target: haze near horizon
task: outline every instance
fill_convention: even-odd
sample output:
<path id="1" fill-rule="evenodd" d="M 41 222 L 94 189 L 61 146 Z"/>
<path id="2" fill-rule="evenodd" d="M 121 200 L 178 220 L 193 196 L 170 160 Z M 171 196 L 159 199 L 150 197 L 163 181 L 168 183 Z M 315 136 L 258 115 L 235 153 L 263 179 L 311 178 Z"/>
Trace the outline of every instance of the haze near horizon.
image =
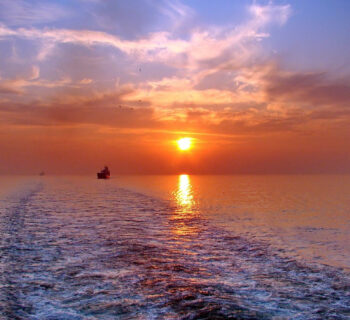
<path id="1" fill-rule="evenodd" d="M 348 37 L 350 30 L 350 1 L 258 1 L 160 0 L 109 1 L 97 0 L 49 1 L 0 1 L 0 174 L 37 173 L 44 170 L 54 174 L 95 172 L 105 164 L 110 166 L 112 173 L 325 173 L 350 173 L 350 44 Z M 191 140 L 191 148 L 178 149 L 177 141 L 183 138 Z"/>

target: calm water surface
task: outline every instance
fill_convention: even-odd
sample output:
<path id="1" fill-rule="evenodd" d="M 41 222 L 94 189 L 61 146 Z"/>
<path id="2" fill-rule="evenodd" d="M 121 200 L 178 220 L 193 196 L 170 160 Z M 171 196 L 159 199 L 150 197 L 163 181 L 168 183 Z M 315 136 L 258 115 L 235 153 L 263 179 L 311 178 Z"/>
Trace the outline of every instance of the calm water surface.
<path id="1" fill-rule="evenodd" d="M 246 176 L 197 176 L 181 175 L 179 176 L 148 176 L 142 177 L 136 176 L 120 177 L 118 183 L 124 186 L 152 196 L 164 199 L 170 199 L 179 207 L 183 207 L 186 212 L 195 212 L 211 222 L 232 231 L 275 244 L 294 255 L 299 255 L 311 261 L 318 260 L 323 263 L 350 269 L 350 176 L 302 175 Z"/>
<path id="2" fill-rule="evenodd" d="M 350 248 L 350 176 L 195 176 L 182 175 L 178 176 L 120 176 L 105 182 L 89 177 L 0 177 L 0 231 L 2 235 L 0 253 L 0 317 L 7 319 L 350 319 Z"/>

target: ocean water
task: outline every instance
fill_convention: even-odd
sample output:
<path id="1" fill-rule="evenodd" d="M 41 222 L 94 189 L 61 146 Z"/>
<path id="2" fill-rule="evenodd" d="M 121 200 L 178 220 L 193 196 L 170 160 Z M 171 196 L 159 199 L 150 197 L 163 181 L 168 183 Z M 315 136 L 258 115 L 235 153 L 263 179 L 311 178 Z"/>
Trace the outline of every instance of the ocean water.
<path id="1" fill-rule="evenodd" d="M 350 176 L 196 176 L 180 175 L 176 176 L 120 176 L 106 181 L 88 177 L 0 177 L 0 319 L 7 319 L 276 319 L 350 319 Z"/>

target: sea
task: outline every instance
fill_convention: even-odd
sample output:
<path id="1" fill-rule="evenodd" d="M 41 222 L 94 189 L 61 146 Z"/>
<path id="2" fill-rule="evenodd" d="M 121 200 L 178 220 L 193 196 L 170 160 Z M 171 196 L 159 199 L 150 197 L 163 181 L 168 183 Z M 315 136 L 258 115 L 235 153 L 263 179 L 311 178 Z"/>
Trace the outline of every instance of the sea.
<path id="1" fill-rule="evenodd" d="M 350 175 L 179 175 L 135 176 L 114 176 L 108 180 L 97 180 L 95 176 L 0 176 L 0 319 L 50 320 L 171 319 L 350 319 Z"/>

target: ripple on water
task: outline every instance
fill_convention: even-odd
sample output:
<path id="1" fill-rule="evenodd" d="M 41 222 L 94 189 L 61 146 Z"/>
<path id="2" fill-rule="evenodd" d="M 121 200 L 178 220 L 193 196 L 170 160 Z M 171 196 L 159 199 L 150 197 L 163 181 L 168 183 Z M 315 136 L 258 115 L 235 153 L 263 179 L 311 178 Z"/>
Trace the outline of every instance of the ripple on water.
<path id="1" fill-rule="evenodd" d="M 5 232 L 1 252 L 2 278 L 0 312 L 5 318 L 14 319 L 173 319 L 350 319 L 350 284 L 348 276 L 339 269 L 316 264 L 311 265 L 286 257 L 266 243 L 241 236 L 236 236 L 212 226 L 199 216 L 187 215 L 183 212 L 176 218 L 176 210 L 167 203 L 123 189 L 114 188 L 107 190 L 101 185 L 94 186 L 93 192 L 87 188 L 50 182 L 36 188 L 18 200 L 16 205 L 1 215 L 1 227 Z"/>

